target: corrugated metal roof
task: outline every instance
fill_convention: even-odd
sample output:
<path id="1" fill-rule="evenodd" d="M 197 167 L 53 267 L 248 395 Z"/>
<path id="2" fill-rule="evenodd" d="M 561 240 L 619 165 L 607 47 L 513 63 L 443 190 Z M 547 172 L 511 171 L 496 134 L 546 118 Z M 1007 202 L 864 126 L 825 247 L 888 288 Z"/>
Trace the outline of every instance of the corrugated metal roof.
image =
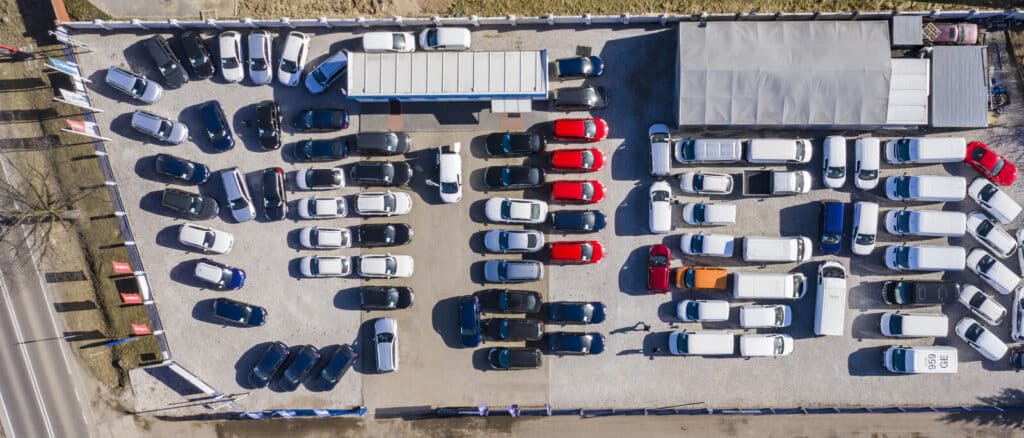
<path id="1" fill-rule="evenodd" d="M 986 127 L 988 123 L 988 89 L 986 81 L 987 50 L 985 46 L 935 46 L 932 52 L 932 78 L 931 127 L 967 128 Z"/>
<path id="2" fill-rule="evenodd" d="M 892 72 L 888 105 L 887 124 L 892 125 L 928 125 L 928 107 L 930 84 L 930 72 L 929 59 L 911 58 L 891 59 Z"/>
<path id="3" fill-rule="evenodd" d="M 918 15 L 897 15 L 892 18 L 892 46 L 919 46 L 923 45 L 923 23 L 922 16 Z"/>

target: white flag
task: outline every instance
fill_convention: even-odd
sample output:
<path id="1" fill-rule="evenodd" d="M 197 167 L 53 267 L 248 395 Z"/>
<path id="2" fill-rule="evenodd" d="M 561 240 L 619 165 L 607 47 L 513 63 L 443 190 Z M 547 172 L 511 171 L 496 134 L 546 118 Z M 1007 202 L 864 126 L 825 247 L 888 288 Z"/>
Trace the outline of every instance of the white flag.
<path id="1" fill-rule="evenodd" d="M 316 416 L 322 418 L 331 416 L 330 415 L 330 414 L 327 410 L 323 409 L 314 409 L 314 412 Z"/>
<path id="2" fill-rule="evenodd" d="M 243 414 L 242 415 L 247 417 L 251 419 L 257 419 L 255 420 L 263 419 L 264 417 L 262 413 L 257 411 L 258 412 L 250 412 L 246 411 L 248 412 L 243 412 Z"/>
<path id="3" fill-rule="evenodd" d="M 292 418 L 297 414 L 293 411 L 289 410 L 279 410 L 274 413 L 281 417 L 286 418 Z"/>

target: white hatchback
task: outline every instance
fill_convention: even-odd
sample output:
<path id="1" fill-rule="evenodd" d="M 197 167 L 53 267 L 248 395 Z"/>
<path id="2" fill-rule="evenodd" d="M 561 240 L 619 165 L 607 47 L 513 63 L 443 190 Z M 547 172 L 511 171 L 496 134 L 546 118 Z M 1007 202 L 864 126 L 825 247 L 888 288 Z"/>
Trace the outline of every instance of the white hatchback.
<path id="1" fill-rule="evenodd" d="M 420 45 L 423 50 L 468 50 L 471 46 L 471 34 L 469 30 L 464 28 L 441 27 L 427 29 L 422 31 L 419 36 L 419 41 Z"/>
<path id="2" fill-rule="evenodd" d="M 857 188 L 864 190 L 871 190 L 878 186 L 879 178 L 880 150 L 880 142 L 878 138 L 870 137 L 865 138 L 860 138 L 855 141 L 855 156 L 854 181 Z"/>
<path id="3" fill-rule="evenodd" d="M 660 234 L 669 232 L 672 228 L 672 200 L 671 187 L 668 182 L 662 181 L 655 181 L 651 186 L 649 192 L 649 228 L 651 233 Z"/>
<path id="4" fill-rule="evenodd" d="M 695 203 L 688 203 L 683 205 L 682 215 L 685 222 L 691 225 L 728 225 L 736 223 L 737 208 L 735 204 L 717 204 Z"/>
<path id="5" fill-rule="evenodd" d="M 679 175 L 681 190 L 687 193 L 700 194 L 721 194 L 726 195 L 731 193 L 733 188 L 733 177 L 727 174 L 696 172 L 687 172 Z"/>
<path id="6" fill-rule="evenodd" d="M 998 225 L 986 215 L 978 210 L 970 214 L 967 218 L 967 231 L 971 236 L 999 258 L 1004 259 L 1014 254 L 1017 249 L 1017 242 L 1011 235 Z"/>
<path id="7" fill-rule="evenodd" d="M 680 248 L 683 253 L 690 255 L 721 257 L 732 257 L 734 250 L 734 244 L 735 240 L 734 236 L 721 234 L 691 233 L 684 233 L 680 239 Z"/>
<path id="8" fill-rule="evenodd" d="M 998 360 L 1005 356 L 1008 349 L 1007 345 L 994 334 L 972 318 L 968 317 L 964 317 L 956 324 L 955 331 L 960 338 L 986 358 L 993 361 Z"/>
<path id="9" fill-rule="evenodd" d="M 542 223 L 546 220 L 548 207 L 545 202 L 536 200 L 505 198 L 491 198 L 486 201 L 485 206 L 485 215 L 488 221 L 495 223 L 504 223 L 537 224 Z"/>
<path id="10" fill-rule="evenodd" d="M 248 48 L 247 64 L 249 69 L 249 76 L 251 81 L 257 85 L 266 85 L 271 83 L 273 74 L 271 67 L 272 63 L 272 48 L 273 35 L 268 31 L 263 30 L 250 33 L 247 38 Z"/>
<path id="11" fill-rule="evenodd" d="M 445 203 L 456 203 L 460 201 L 462 197 L 462 175 L 461 142 L 454 142 L 451 146 L 439 147 L 437 149 L 436 163 L 438 174 L 438 181 L 426 180 L 427 184 L 438 188 L 441 200 Z"/>
<path id="12" fill-rule="evenodd" d="M 363 50 L 366 52 L 414 52 L 416 48 L 416 39 L 413 33 L 389 32 L 369 32 L 363 35 L 362 40 Z"/>
<path id="13" fill-rule="evenodd" d="M 1006 309 L 990 295 L 984 293 L 977 287 L 970 284 L 966 284 L 962 288 L 958 298 L 959 302 L 988 324 L 995 326 L 1000 325 L 1007 313 Z"/>
<path id="14" fill-rule="evenodd" d="M 179 227 L 178 236 L 178 240 L 181 244 L 200 249 L 204 252 L 208 252 L 218 254 L 226 254 L 233 248 L 233 234 L 226 232 L 203 226 L 190 223 L 186 223 Z"/>
<path id="15" fill-rule="evenodd" d="M 414 272 L 414 260 L 412 256 L 406 255 L 397 255 L 386 254 L 382 255 L 363 255 L 358 258 L 357 273 L 361 278 L 403 278 L 412 276 Z"/>
<path id="16" fill-rule="evenodd" d="M 347 206 L 344 197 L 312 197 L 297 200 L 297 209 L 300 217 L 306 219 L 325 219 L 338 218 L 347 216 Z"/>
<path id="17" fill-rule="evenodd" d="M 967 256 L 966 263 L 967 267 L 984 280 L 991 286 L 1003 295 L 1007 295 L 1014 292 L 1019 287 L 1022 280 L 1020 276 L 1012 271 L 1011 269 L 999 261 L 985 250 L 976 248 Z"/>
<path id="18" fill-rule="evenodd" d="M 244 72 L 242 64 L 241 34 L 236 31 L 227 31 L 220 34 L 218 40 L 220 67 L 222 76 L 225 81 L 234 83 L 242 81 L 244 77 Z"/>
<path id="19" fill-rule="evenodd" d="M 285 41 L 277 71 L 277 75 L 280 83 L 285 86 L 292 87 L 296 86 L 300 81 L 307 56 L 310 37 L 305 34 L 293 31 L 288 34 Z"/>
<path id="20" fill-rule="evenodd" d="M 967 191 L 968 196 L 981 206 L 985 210 L 1002 224 L 1008 224 L 1014 220 L 1021 212 L 1022 208 L 1014 199 L 983 177 L 978 177 L 972 182 Z"/>
<path id="21" fill-rule="evenodd" d="M 846 176 L 847 155 L 846 140 L 844 136 L 829 136 L 824 140 L 823 167 L 823 180 L 826 187 L 833 188 L 840 188 L 845 184 Z"/>
<path id="22" fill-rule="evenodd" d="M 300 272 L 305 277 L 311 278 L 334 277 L 341 277 L 351 275 L 351 259 L 347 256 L 307 256 L 300 259 Z"/>
<path id="23" fill-rule="evenodd" d="M 401 215 L 409 213 L 412 207 L 412 198 L 408 193 L 399 191 L 389 191 L 382 192 L 364 192 L 357 195 L 355 206 L 355 211 L 359 214 L 365 216 L 386 216 Z"/>

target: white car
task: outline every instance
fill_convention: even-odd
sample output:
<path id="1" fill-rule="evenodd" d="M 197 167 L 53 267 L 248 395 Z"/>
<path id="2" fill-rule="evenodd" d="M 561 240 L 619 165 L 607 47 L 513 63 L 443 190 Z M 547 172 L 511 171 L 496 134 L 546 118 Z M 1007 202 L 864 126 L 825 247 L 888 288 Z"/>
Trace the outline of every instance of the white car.
<path id="1" fill-rule="evenodd" d="M 827 136 L 824 142 L 823 165 L 823 180 L 826 187 L 833 188 L 840 188 L 845 184 L 846 176 L 847 155 L 846 138 L 842 136 Z"/>
<path id="2" fill-rule="evenodd" d="M 677 318 L 683 321 L 690 322 L 712 322 L 727 321 L 729 318 L 729 305 L 728 301 L 720 300 L 681 300 L 677 306 Z"/>
<path id="3" fill-rule="evenodd" d="M 331 168 L 325 169 L 309 168 L 307 169 L 299 169 L 295 174 L 295 182 L 298 187 L 305 190 L 328 190 L 342 188 L 346 185 L 345 175 L 341 168 Z"/>
<path id="4" fill-rule="evenodd" d="M 672 150 L 669 126 L 659 123 L 650 126 L 648 133 L 651 151 L 651 175 L 658 177 L 670 176 L 672 159 Z"/>
<path id="5" fill-rule="evenodd" d="M 311 197 L 297 200 L 297 209 L 300 217 L 306 219 L 327 219 L 338 218 L 347 216 L 347 205 L 344 197 Z"/>
<path id="6" fill-rule="evenodd" d="M 1018 266 L 1024 268 L 1024 228 L 1020 228 L 1016 233 L 1016 238 L 1018 246 L 1018 252 L 1017 250 L 1018 260 Z"/>
<path id="7" fill-rule="evenodd" d="M 172 144 L 179 144 L 186 140 L 189 136 L 189 131 L 187 127 L 180 122 L 167 118 L 146 110 L 135 110 L 132 116 L 130 123 L 131 127 L 140 132 L 156 139 Z"/>
<path id="8" fill-rule="evenodd" d="M 1008 349 L 1007 345 L 994 334 L 972 318 L 968 317 L 964 317 L 959 321 L 955 327 L 955 331 L 959 337 L 967 343 L 987 359 L 995 361 L 1004 357 Z"/>
<path id="9" fill-rule="evenodd" d="M 688 203 L 683 205 L 682 217 L 685 222 L 691 225 L 728 225 L 736 223 L 736 204 L 731 204 Z"/>
<path id="10" fill-rule="evenodd" d="M 412 256 L 406 255 L 399 255 L 385 254 L 383 255 L 363 255 L 358 258 L 357 271 L 357 275 L 363 278 L 403 278 L 412 276 L 414 272 L 414 260 Z"/>
<path id="11" fill-rule="evenodd" d="M 437 153 L 436 164 L 438 171 L 438 181 L 428 180 L 425 182 L 429 185 L 438 187 L 441 200 L 445 203 L 456 203 L 460 201 L 462 197 L 462 161 L 460 153 L 461 147 L 461 142 L 455 142 L 449 147 L 441 147 L 437 148 Z"/>
<path id="12" fill-rule="evenodd" d="M 864 190 L 871 190 L 878 186 L 879 178 L 880 152 L 880 142 L 878 138 L 870 137 L 865 138 L 860 138 L 855 141 L 855 156 L 854 181 L 857 188 Z"/>
<path id="13" fill-rule="evenodd" d="M 248 36 L 248 46 L 247 63 L 249 70 L 249 77 L 253 84 L 260 85 L 266 85 L 271 83 L 273 74 L 272 65 L 272 48 L 273 36 L 269 31 L 263 30 L 251 32 Z"/>
<path id="14" fill-rule="evenodd" d="M 232 234 L 226 232 L 203 226 L 190 223 L 185 223 L 179 227 L 178 238 L 179 243 L 202 250 L 204 252 L 208 252 L 218 254 L 227 254 L 232 248 L 234 239 Z"/>
<path id="15" fill-rule="evenodd" d="M 669 232 L 672 228 L 672 200 L 671 187 L 667 181 L 655 181 L 651 186 L 649 192 L 649 199 L 650 203 L 649 214 L 649 228 L 651 233 L 660 234 Z"/>
<path id="16" fill-rule="evenodd" d="M 385 317 L 377 319 L 374 323 L 374 335 L 373 339 L 375 348 L 376 361 L 376 368 L 378 373 L 396 372 L 399 368 L 399 357 L 397 331 L 398 325 L 396 319 Z"/>
<path id="17" fill-rule="evenodd" d="M 412 198 L 408 193 L 399 191 L 389 191 L 382 192 L 364 192 L 357 195 L 355 206 L 356 213 L 365 216 L 384 216 L 403 215 L 409 213 L 412 207 Z"/>
<path id="18" fill-rule="evenodd" d="M 542 223 L 546 220 L 548 208 L 547 204 L 542 201 L 522 199 L 504 198 L 491 198 L 486 201 L 485 206 L 485 215 L 488 221 L 496 223 L 504 223 L 537 224 Z"/>
<path id="19" fill-rule="evenodd" d="M 416 39 L 414 33 L 388 32 L 369 32 L 363 35 L 362 40 L 363 50 L 366 52 L 414 52 L 416 48 Z"/>
<path id="20" fill-rule="evenodd" d="M 312 249 L 322 249 L 345 248 L 351 247 L 352 239 L 350 230 L 346 228 L 341 228 L 319 227 L 314 226 L 302 228 L 299 233 L 299 243 L 303 248 Z"/>
<path id="21" fill-rule="evenodd" d="M 990 325 L 997 326 L 1001 324 L 1007 313 L 1006 309 L 990 295 L 986 294 L 974 285 L 967 284 L 962 287 L 958 297 L 958 301 L 970 310 L 977 316 Z"/>
<path id="22" fill-rule="evenodd" d="M 863 201 L 854 203 L 854 208 L 853 221 L 851 233 L 851 249 L 854 254 L 861 255 L 867 255 L 874 251 L 877 232 L 877 226 L 879 207 L 877 203 Z"/>
<path id="23" fill-rule="evenodd" d="M 254 219 L 256 214 L 248 186 L 242 173 L 237 167 L 224 170 L 221 174 L 222 182 L 227 203 L 226 203 L 231 212 L 233 218 L 240 223 Z"/>
<path id="24" fill-rule="evenodd" d="M 1007 295 L 1014 292 L 1020 285 L 1022 280 L 1021 277 L 986 251 L 985 250 L 976 248 L 969 253 L 966 260 L 967 267 L 984 280 L 991 286 L 1003 295 Z"/>
<path id="25" fill-rule="evenodd" d="M 989 181 L 983 177 L 977 177 L 967 189 L 968 196 L 1002 224 L 1009 224 L 1018 216 L 1022 209 L 1012 198 Z"/>
<path id="26" fill-rule="evenodd" d="M 490 252 L 497 253 L 530 253 L 538 251 L 544 246 L 545 242 L 543 234 L 535 230 L 499 230 L 488 231 L 484 236 L 484 241 L 486 249 Z"/>
<path id="27" fill-rule="evenodd" d="M 469 30 L 464 28 L 441 27 L 423 30 L 419 36 L 419 44 L 423 50 L 468 50 L 471 46 L 471 35 Z"/>
<path id="28" fill-rule="evenodd" d="M 702 194 L 730 194 L 733 188 L 733 176 L 725 174 L 696 172 L 686 172 L 679 175 L 680 183 L 680 187 L 685 193 Z"/>
<path id="29" fill-rule="evenodd" d="M 684 233 L 680 239 L 680 248 L 684 254 L 695 255 L 721 257 L 732 257 L 734 250 L 734 243 L 735 239 L 732 235 L 697 233 Z"/>
<path id="30" fill-rule="evenodd" d="M 351 275 L 351 259 L 347 256 L 307 256 L 300 259 L 300 271 L 303 276 L 309 278 L 334 277 L 341 277 Z"/>
<path id="31" fill-rule="evenodd" d="M 740 308 L 739 313 L 740 326 L 743 328 L 782 328 L 789 327 L 792 322 L 792 311 L 789 305 L 748 305 Z"/>
<path id="32" fill-rule="evenodd" d="M 1018 289 L 1015 294 L 1011 304 L 1012 310 L 1012 320 L 1011 337 L 1014 341 L 1019 342 L 1024 341 L 1024 289 Z"/>
<path id="33" fill-rule="evenodd" d="M 746 334 L 739 337 L 740 355 L 744 357 L 771 357 L 784 356 L 792 353 L 794 346 L 794 340 L 789 334 Z"/>
<path id="34" fill-rule="evenodd" d="M 970 214 L 967 219 L 967 232 L 977 241 L 999 258 L 1004 259 L 1014 254 L 1017 249 L 1017 241 L 1008 233 L 986 215 L 978 210 Z"/>
<path id="35" fill-rule="evenodd" d="M 220 68 L 223 79 L 227 82 L 234 83 L 244 80 L 244 72 L 242 64 L 241 33 L 234 31 L 227 31 L 220 34 L 218 38 L 219 56 L 219 60 Z"/>
<path id="36" fill-rule="evenodd" d="M 282 51 L 277 71 L 278 80 L 283 85 L 290 87 L 296 86 L 300 81 L 307 56 L 310 37 L 306 34 L 292 31 L 287 36 Z"/>

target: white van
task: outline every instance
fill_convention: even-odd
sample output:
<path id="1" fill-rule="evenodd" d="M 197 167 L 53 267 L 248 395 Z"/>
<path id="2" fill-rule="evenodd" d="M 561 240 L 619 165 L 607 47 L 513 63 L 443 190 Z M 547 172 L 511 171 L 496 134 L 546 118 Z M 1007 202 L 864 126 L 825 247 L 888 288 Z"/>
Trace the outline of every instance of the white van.
<path id="1" fill-rule="evenodd" d="M 683 164 L 689 164 L 711 162 L 718 162 L 722 163 L 739 161 L 741 159 L 742 147 L 742 141 L 738 139 L 684 139 L 674 142 L 674 155 L 676 160 Z"/>
<path id="2" fill-rule="evenodd" d="M 963 247 L 955 246 L 923 245 L 917 246 L 894 245 L 886 248 L 885 255 L 886 266 L 893 270 L 932 271 L 960 271 L 966 268 L 966 252 Z"/>
<path id="3" fill-rule="evenodd" d="M 869 190 L 873 189 L 877 186 L 879 177 L 880 145 L 880 139 L 872 137 L 860 138 L 855 141 L 855 156 L 854 179 L 856 187 L 865 190 Z"/>
<path id="4" fill-rule="evenodd" d="M 846 307 L 847 303 L 847 276 L 845 268 L 837 261 L 826 261 L 819 266 L 818 273 L 816 308 L 814 319 L 814 333 L 819 336 L 842 336 L 844 332 Z"/>
<path id="5" fill-rule="evenodd" d="M 774 163 L 806 163 L 810 162 L 813 152 L 811 141 L 806 139 L 752 139 L 747 144 L 747 161 L 751 163 L 763 163 L 767 164 Z"/>
<path id="6" fill-rule="evenodd" d="M 885 220 L 886 231 L 894 235 L 909 235 L 943 237 L 960 237 L 966 232 L 967 216 L 963 212 L 930 210 L 905 210 L 890 210 L 887 214 Z"/>
<path id="7" fill-rule="evenodd" d="M 948 346 L 891 346 L 883 352 L 883 364 L 888 371 L 896 373 L 907 373 L 911 374 L 924 373 L 957 373 L 958 357 L 957 348 Z"/>
<path id="8" fill-rule="evenodd" d="M 755 300 L 770 299 L 794 300 L 802 298 L 805 294 L 807 286 L 806 277 L 801 273 L 777 273 L 755 272 L 737 272 L 733 274 L 732 294 L 734 298 Z"/>
<path id="9" fill-rule="evenodd" d="M 878 204 L 873 202 L 862 202 L 854 203 L 853 221 L 851 235 L 851 249 L 854 254 L 861 255 L 869 255 L 873 250 L 875 246 L 879 208 Z"/>
<path id="10" fill-rule="evenodd" d="M 800 263 L 808 260 L 811 256 L 813 244 L 809 237 L 802 236 L 795 236 L 791 237 L 744 237 L 743 242 L 743 260 L 749 262 L 795 262 Z"/>
<path id="11" fill-rule="evenodd" d="M 894 164 L 905 164 L 912 163 L 916 164 L 935 163 L 947 163 L 963 161 L 966 155 L 967 139 L 960 137 L 931 137 L 927 138 L 902 138 L 890 140 L 886 145 L 885 152 L 887 162 Z"/>
<path id="12" fill-rule="evenodd" d="M 731 355 L 735 354 L 735 343 L 734 336 L 731 332 L 725 331 L 699 331 L 695 332 L 674 332 L 669 337 L 669 349 L 671 354 L 676 355 Z"/>
<path id="13" fill-rule="evenodd" d="M 840 188 L 845 184 L 846 176 L 847 158 L 846 138 L 842 136 L 827 136 L 824 142 L 823 153 L 822 170 L 823 180 L 825 185 L 830 188 Z"/>
<path id="14" fill-rule="evenodd" d="M 948 202 L 961 201 L 966 197 L 967 187 L 965 178 L 956 176 L 910 175 L 891 176 L 886 179 L 886 195 L 890 200 L 901 201 L 925 201 Z"/>
<path id="15" fill-rule="evenodd" d="M 880 330 L 884 336 L 893 337 L 944 337 L 948 335 L 949 322 L 947 317 L 940 313 L 933 314 L 915 313 L 904 314 L 892 312 L 887 312 L 882 314 L 880 322 Z"/>
<path id="16" fill-rule="evenodd" d="M 740 336 L 739 342 L 740 346 L 740 355 L 744 357 L 771 357 L 784 356 L 789 354 L 793 351 L 794 341 L 790 335 L 786 334 L 765 334 L 747 334 Z"/>

